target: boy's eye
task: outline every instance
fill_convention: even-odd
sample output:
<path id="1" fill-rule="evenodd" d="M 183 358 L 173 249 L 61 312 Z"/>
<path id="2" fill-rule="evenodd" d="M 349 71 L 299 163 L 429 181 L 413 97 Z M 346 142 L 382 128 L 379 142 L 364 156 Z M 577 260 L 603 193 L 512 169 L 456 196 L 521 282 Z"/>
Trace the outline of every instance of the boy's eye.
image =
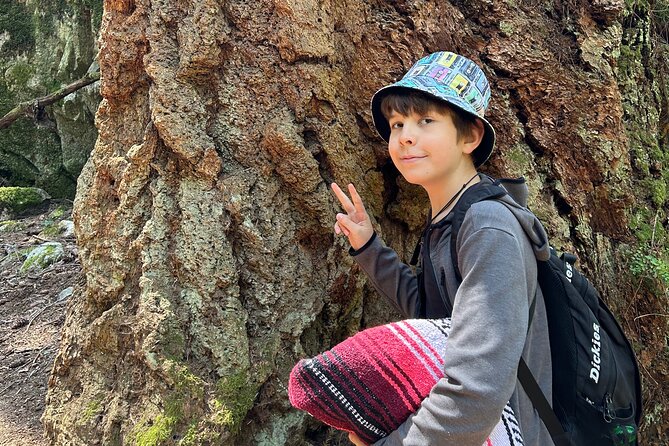
<path id="1" fill-rule="evenodd" d="M 391 124 L 391 129 L 395 129 L 402 128 L 403 124 L 400 122 L 396 122 Z"/>
<path id="2" fill-rule="evenodd" d="M 434 119 L 427 117 L 426 118 L 422 118 L 421 121 L 422 124 L 428 124 L 434 121 Z"/>

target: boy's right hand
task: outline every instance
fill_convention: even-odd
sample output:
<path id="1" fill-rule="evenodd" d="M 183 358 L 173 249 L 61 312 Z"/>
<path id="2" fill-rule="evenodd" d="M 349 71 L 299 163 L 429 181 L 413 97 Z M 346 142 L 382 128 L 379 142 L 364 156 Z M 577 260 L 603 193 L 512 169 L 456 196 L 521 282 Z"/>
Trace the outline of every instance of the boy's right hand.
<path id="1" fill-rule="evenodd" d="M 337 221 L 334 226 L 334 230 L 337 235 L 344 234 L 348 239 L 353 249 L 358 250 L 368 242 L 372 236 L 374 232 L 371 221 L 366 211 L 361 198 L 352 184 L 347 185 L 351 198 L 346 195 L 336 183 L 332 183 L 331 187 L 346 213 L 338 213 L 336 216 Z"/>

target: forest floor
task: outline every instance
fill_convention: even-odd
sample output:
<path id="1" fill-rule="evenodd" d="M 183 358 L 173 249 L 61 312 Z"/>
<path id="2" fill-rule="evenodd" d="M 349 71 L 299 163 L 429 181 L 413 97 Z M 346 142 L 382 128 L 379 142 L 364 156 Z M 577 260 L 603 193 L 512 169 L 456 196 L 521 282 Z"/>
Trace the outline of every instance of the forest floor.
<path id="1" fill-rule="evenodd" d="M 74 236 L 63 232 L 58 228 L 68 225 L 71 218 L 72 203 L 52 200 L 31 213 L 15 217 L 10 224 L 0 222 L 0 336 L 0 446 L 46 446 L 41 419 L 45 406 L 48 379 L 59 345 L 61 328 L 64 322 L 67 303 L 82 288 L 83 282 Z M 29 250 L 47 242 L 58 242 L 63 246 L 62 258 L 40 270 L 20 271 Z"/>

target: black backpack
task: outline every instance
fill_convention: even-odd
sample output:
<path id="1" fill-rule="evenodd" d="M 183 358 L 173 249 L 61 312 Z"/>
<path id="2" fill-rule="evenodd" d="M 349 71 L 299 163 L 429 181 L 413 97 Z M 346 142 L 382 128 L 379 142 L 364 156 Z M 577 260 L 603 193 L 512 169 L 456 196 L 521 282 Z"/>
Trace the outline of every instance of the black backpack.
<path id="1" fill-rule="evenodd" d="M 552 408 L 521 357 L 517 377 L 548 430 L 556 446 L 638 445 L 637 433 L 642 410 L 640 376 L 634 352 L 618 323 L 596 290 L 584 276 L 573 267 L 577 257 L 569 254 L 560 256 L 552 249 L 549 261 L 538 261 L 538 282 L 545 301 L 552 360 L 553 399 Z M 456 243 L 459 229 L 470 206 L 479 201 L 500 198 L 508 193 L 501 185 L 505 182 L 525 181 L 520 180 L 495 180 L 493 184 L 479 183 L 466 190 L 454 208 L 451 231 L 451 251 L 455 273 L 460 282 L 461 277 L 457 262 Z M 530 325 L 534 309 L 534 300 L 530 308 Z"/>

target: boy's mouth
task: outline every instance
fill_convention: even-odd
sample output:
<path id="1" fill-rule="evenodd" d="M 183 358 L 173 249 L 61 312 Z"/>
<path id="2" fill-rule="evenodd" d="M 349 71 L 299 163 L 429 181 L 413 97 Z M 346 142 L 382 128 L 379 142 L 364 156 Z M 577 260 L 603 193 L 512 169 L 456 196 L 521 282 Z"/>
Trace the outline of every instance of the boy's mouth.
<path id="1" fill-rule="evenodd" d="M 418 155 L 406 155 L 408 156 L 404 156 L 400 157 L 401 160 L 405 162 L 417 161 L 426 157 L 425 155 L 420 156 Z"/>

